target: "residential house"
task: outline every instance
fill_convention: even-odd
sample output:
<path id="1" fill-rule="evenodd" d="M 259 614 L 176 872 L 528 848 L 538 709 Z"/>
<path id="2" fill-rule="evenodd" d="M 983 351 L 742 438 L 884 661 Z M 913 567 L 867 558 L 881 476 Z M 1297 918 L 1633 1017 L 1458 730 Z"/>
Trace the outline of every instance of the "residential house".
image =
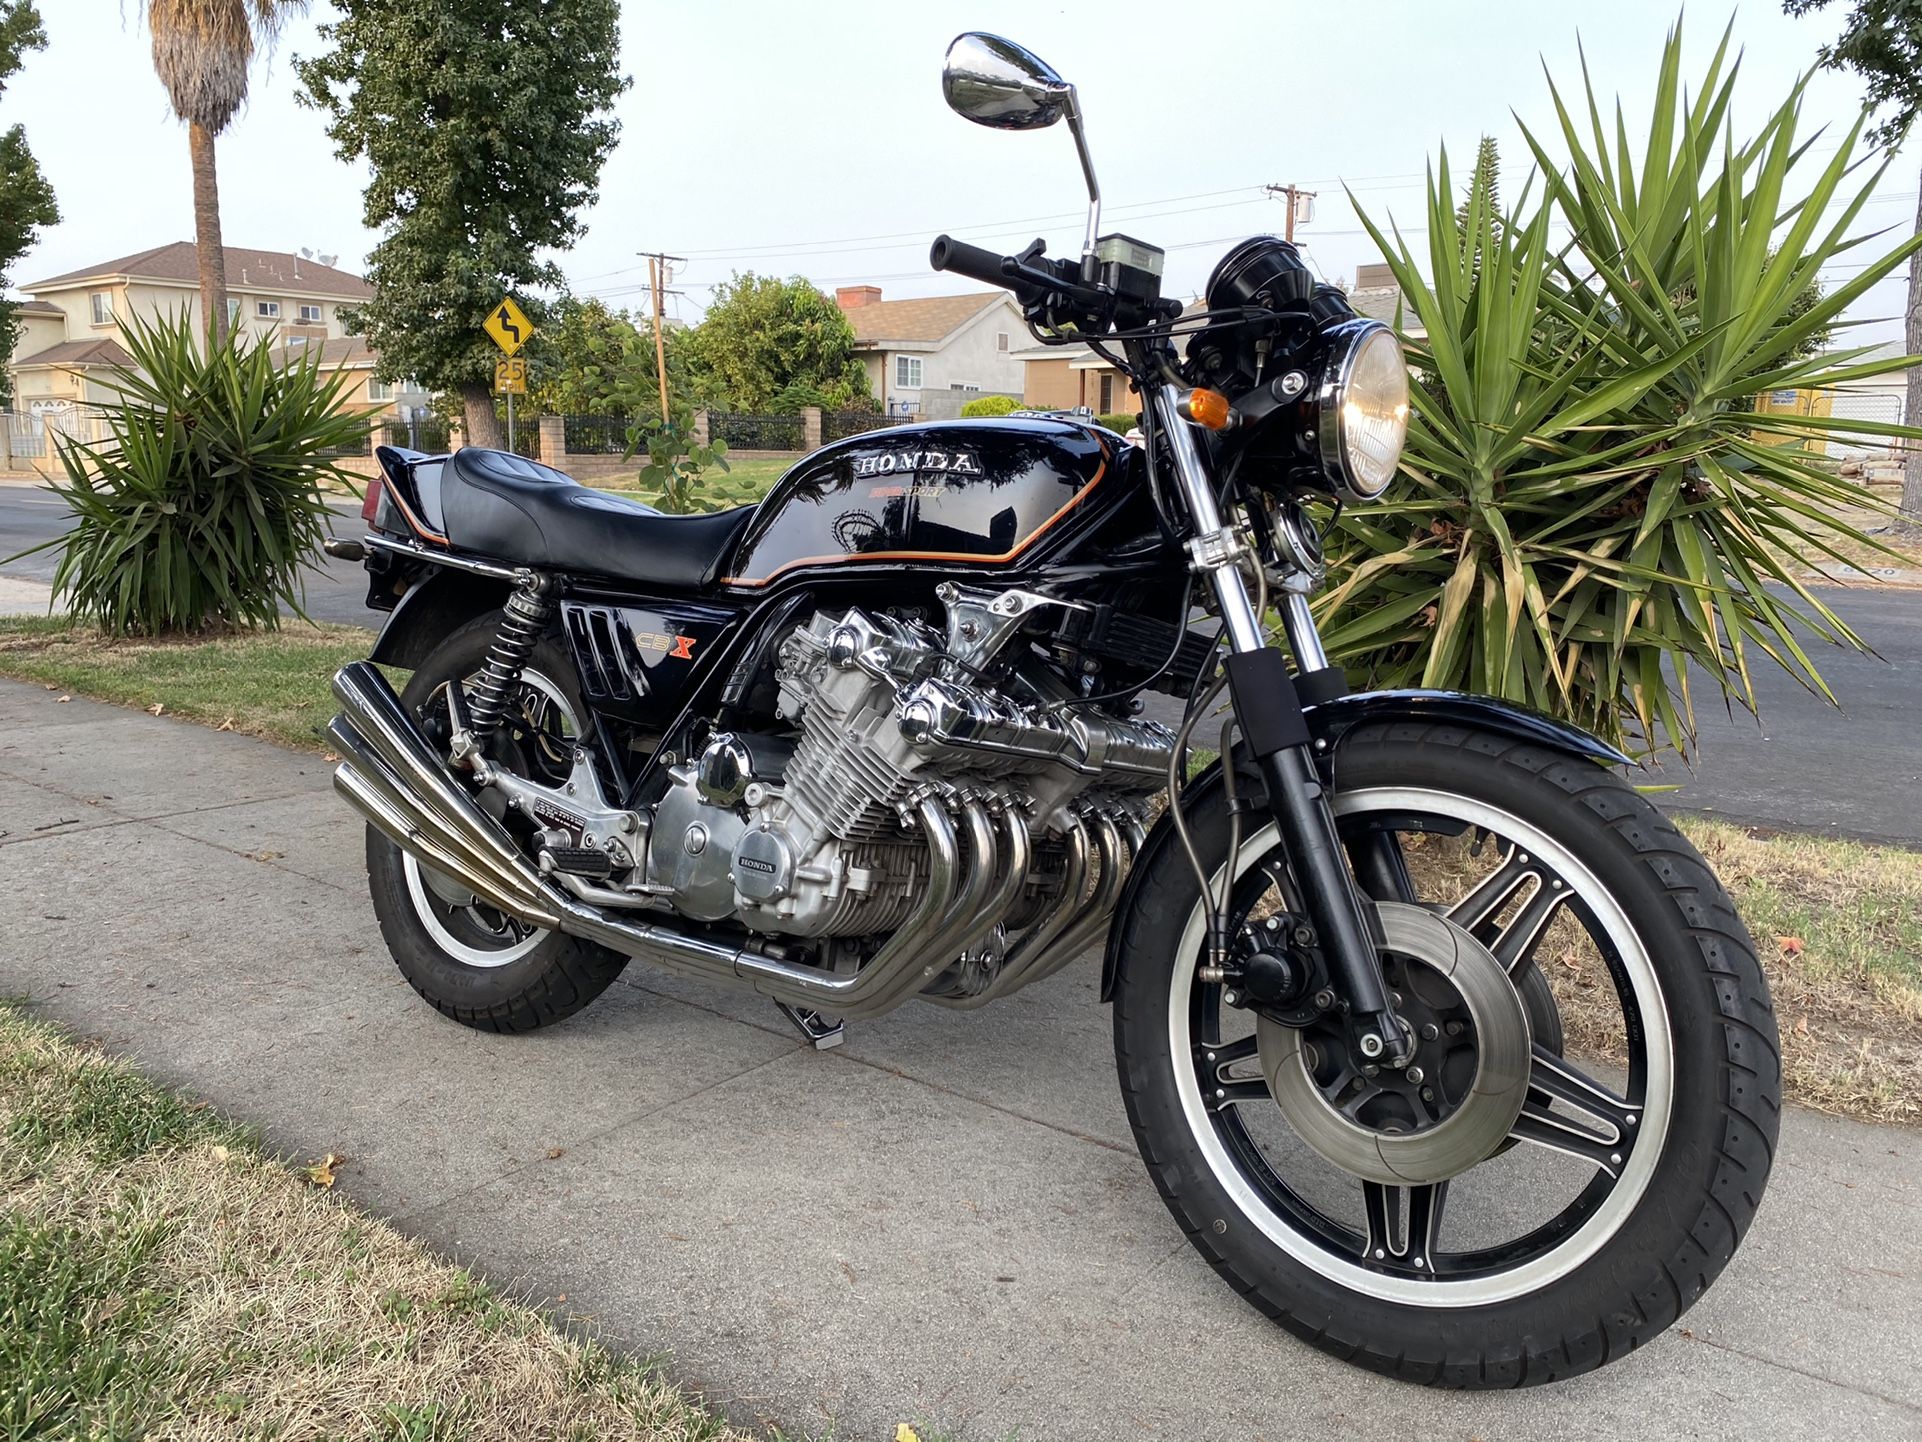
<path id="1" fill-rule="evenodd" d="M 1384 263 L 1358 265 L 1354 284 L 1347 292 L 1348 301 L 1358 314 L 1380 320 L 1393 327 L 1406 339 L 1423 340 L 1428 334 L 1411 306 L 1407 305 L 1402 291 L 1391 267 Z"/>
<path id="2" fill-rule="evenodd" d="M 1085 407 L 1099 414 L 1139 411 L 1140 401 L 1128 377 L 1118 372 L 1111 362 L 1097 355 L 1085 345 L 1029 345 L 1016 353 L 1025 370 L 1021 396 L 1027 408 L 1057 410 Z"/>
<path id="3" fill-rule="evenodd" d="M 864 285 L 838 288 L 835 301 L 848 318 L 856 336 L 855 350 L 867 372 L 870 389 L 888 414 L 947 420 L 956 416 L 967 401 L 984 394 L 1022 395 L 1023 367 L 1015 355 L 1017 338 L 1027 333 L 1019 308 L 1005 291 L 886 301 L 879 287 Z"/>
<path id="4" fill-rule="evenodd" d="M 48 416 L 67 414 L 107 395 L 98 378 L 108 368 L 131 361 L 117 337 L 122 319 L 133 315 L 148 323 L 186 310 L 198 335 L 202 332 L 196 249 L 183 240 L 77 269 L 23 286 L 32 298 L 16 307 L 22 324 L 13 356 L 7 359 L 15 408 L 31 434 Z M 354 372 L 350 403 L 371 411 L 390 411 L 402 393 L 409 402 L 425 403 L 417 387 L 397 387 L 373 378 L 374 357 L 362 339 L 347 336 L 340 307 L 370 298 L 373 289 L 362 278 L 310 257 L 227 245 L 224 250 L 230 324 L 257 337 L 274 336 L 288 355 L 318 345 L 323 369 Z"/>

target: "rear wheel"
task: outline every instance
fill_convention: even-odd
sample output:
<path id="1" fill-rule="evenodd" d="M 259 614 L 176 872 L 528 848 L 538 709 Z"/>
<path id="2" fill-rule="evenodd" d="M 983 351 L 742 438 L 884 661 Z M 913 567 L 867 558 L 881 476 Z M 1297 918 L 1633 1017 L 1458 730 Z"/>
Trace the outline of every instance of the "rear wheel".
<path id="1" fill-rule="evenodd" d="M 486 905 L 455 880 L 420 864 L 371 826 L 367 829 L 366 852 L 372 902 L 384 937 L 399 968 L 417 992 L 443 1014 L 470 1027 L 501 1032 L 524 1031 L 567 1018 L 598 996 L 624 968 L 626 957 L 593 943 L 529 926 Z M 552 637 L 536 645 L 494 744 L 495 759 L 532 780 L 550 784 L 564 778 L 584 708 L 570 658 Z M 442 700 L 451 679 L 467 684 L 482 671 L 501 613 L 492 611 L 454 632 L 414 673 L 401 697 L 433 740 L 445 740 L 446 724 Z"/>
<path id="2" fill-rule="evenodd" d="M 1751 1220 L 1770 1166 L 1778 1122 L 1779 1072 L 1773 1016 L 1752 944 L 1715 877 L 1685 839 L 1623 780 L 1591 764 L 1458 727 L 1406 726 L 1351 732 L 1337 762 L 1336 813 L 1358 873 L 1383 905 L 1386 973 L 1416 1047 L 1406 1072 L 1359 1064 L 1334 1026 L 1285 1027 L 1235 1005 L 1231 985 L 1201 979 L 1207 920 L 1193 873 L 1176 846 L 1159 849 L 1124 921 L 1115 1022 L 1119 1074 L 1139 1147 L 1173 1215 L 1214 1267 L 1263 1311 L 1326 1351 L 1408 1380 L 1458 1387 L 1517 1386 L 1585 1372 L 1657 1335 L 1698 1297 L 1729 1259 Z M 1205 867 L 1232 870 L 1231 919 L 1238 928 L 1298 907 L 1273 827 L 1251 832 L 1231 859 L 1229 815 L 1219 793 L 1189 812 Z"/>

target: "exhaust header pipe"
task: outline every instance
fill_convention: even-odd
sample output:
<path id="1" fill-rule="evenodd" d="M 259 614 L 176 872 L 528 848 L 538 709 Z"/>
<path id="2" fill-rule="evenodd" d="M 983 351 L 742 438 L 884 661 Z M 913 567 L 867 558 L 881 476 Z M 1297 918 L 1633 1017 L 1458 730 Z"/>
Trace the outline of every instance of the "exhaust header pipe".
<path id="1" fill-rule="evenodd" d="M 709 980 L 743 983 L 780 1002 L 843 1017 L 878 1015 L 905 1001 L 995 921 L 985 915 L 996 852 L 985 814 L 972 804 L 965 814 L 972 833 L 986 833 L 986 876 L 978 861 L 964 872 L 954 825 L 937 799 L 921 800 L 915 815 L 929 844 L 929 880 L 915 913 L 865 966 L 851 975 L 831 974 L 764 955 L 743 945 L 703 937 L 676 927 L 618 917 L 568 895 L 542 875 L 502 824 L 483 810 L 444 765 L 384 676 L 369 662 L 354 662 L 337 672 L 332 688 L 343 709 L 327 730 L 342 759 L 335 773 L 335 788 L 361 816 L 404 851 L 525 924 L 578 937 Z"/>

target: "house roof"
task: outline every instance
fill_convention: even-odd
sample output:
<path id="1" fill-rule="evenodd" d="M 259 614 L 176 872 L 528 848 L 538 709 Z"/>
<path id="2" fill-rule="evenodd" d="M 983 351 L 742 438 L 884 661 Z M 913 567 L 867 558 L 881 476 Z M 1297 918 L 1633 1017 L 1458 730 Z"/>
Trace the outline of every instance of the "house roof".
<path id="1" fill-rule="evenodd" d="M 363 336 L 329 338 L 318 347 L 321 366 L 333 368 L 352 368 L 371 367 L 374 361 L 374 354 Z M 302 358 L 311 353 L 311 347 L 298 347 L 290 348 L 283 344 L 277 348 L 277 358 L 284 364 L 291 358 Z"/>
<path id="2" fill-rule="evenodd" d="M 960 295 L 872 302 L 852 307 L 844 312 L 854 330 L 857 347 L 873 349 L 888 342 L 931 344 L 940 342 L 990 307 L 1007 300 L 1004 292 L 988 292 Z"/>
<path id="3" fill-rule="evenodd" d="M 372 296 L 372 287 L 360 276 L 290 254 L 227 245 L 223 247 L 224 270 L 230 290 L 269 290 L 360 299 Z M 78 281 L 114 276 L 197 285 L 199 274 L 197 255 L 193 242 L 177 241 L 60 274 L 22 288 L 35 291 L 50 289 Z"/>
<path id="4" fill-rule="evenodd" d="M 64 311 L 53 303 L 32 299 L 7 300 L 17 314 L 56 316 L 64 316 Z"/>
<path id="5" fill-rule="evenodd" d="M 1407 302 L 1399 286 L 1383 287 L 1358 287 L 1349 291 L 1346 297 L 1348 303 L 1359 315 L 1379 320 L 1391 326 L 1396 325 L 1398 313 L 1402 332 L 1417 337 L 1424 336 L 1426 332 L 1413 306 Z"/>
<path id="6" fill-rule="evenodd" d="M 107 337 L 63 342 L 15 363 L 14 368 L 47 367 L 130 366 L 133 358 L 115 341 Z"/>

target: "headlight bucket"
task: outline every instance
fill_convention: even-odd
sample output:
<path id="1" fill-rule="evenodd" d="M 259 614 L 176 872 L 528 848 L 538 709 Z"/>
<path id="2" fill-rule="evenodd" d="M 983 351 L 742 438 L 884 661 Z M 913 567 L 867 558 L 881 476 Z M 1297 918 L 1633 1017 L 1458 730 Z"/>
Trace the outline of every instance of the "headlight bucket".
<path id="1" fill-rule="evenodd" d="M 1378 498 L 1393 480 L 1406 436 L 1409 413 L 1407 367 L 1401 344 L 1388 327 L 1377 320 L 1358 318 L 1328 328 L 1321 333 L 1327 348 L 1316 398 L 1316 432 L 1320 459 L 1330 485 L 1345 501 L 1366 502 Z"/>

